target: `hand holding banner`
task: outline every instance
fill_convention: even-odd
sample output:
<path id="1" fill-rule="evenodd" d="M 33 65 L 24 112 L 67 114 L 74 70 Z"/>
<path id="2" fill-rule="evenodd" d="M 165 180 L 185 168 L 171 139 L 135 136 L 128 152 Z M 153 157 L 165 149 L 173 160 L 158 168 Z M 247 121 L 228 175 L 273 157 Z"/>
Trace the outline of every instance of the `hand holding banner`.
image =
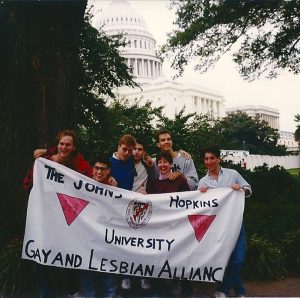
<path id="1" fill-rule="evenodd" d="M 111 273 L 158 278 L 172 278 L 214 282 L 222 280 L 225 268 L 239 234 L 242 222 L 244 203 L 244 193 L 227 188 L 210 190 L 206 194 L 195 191 L 145 195 L 102 184 L 49 160 L 39 158 L 34 164 L 34 185 L 29 199 L 22 257 L 44 265 L 106 272 Z"/>

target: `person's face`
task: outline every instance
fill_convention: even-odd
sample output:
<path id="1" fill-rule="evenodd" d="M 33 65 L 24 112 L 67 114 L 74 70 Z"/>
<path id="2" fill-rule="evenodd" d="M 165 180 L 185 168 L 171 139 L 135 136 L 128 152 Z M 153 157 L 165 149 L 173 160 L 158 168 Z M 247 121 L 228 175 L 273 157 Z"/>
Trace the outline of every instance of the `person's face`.
<path id="1" fill-rule="evenodd" d="M 163 134 L 159 135 L 159 142 L 157 143 L 157 147 L 160 148 L 161 151 L 167 151 L 167 152 L 171 150 L 173 145 L 173 143 L 171 137 L 168 133 Z"/>
<path id="2" fill-rule="evenodd" d="M 118 146 L 118 157 L 120 160 L 124 160 L 126 161 L 131 156 L 133 151 L 133 147 L 129 146 L 125 144 L 123 144 Z"/>
<path id="3" fill-rule="evenodd" d="M 163 174 L 167 174 L 171 172 L 171 166 L 172 166 L 165 158 L 161 158 L 158 162 L 159 163 L 157 163 L 160 174 L 165 175 Z"/>
<path id="4" fill-rule="evenodd" d="M 134 160 L 138 162 L 141 161 L 144 155 L 145 154 L 143 145 L 141 144 L 136 143 L 136 144 L 133 148 L 133 156 Z"/>
<path id="5" fill-rule="evenodd" d="M 103 182 L 109 175 L 110 174 L 110 170 L 106 164 L 104 163 L 96 162 L 93 168 L 93 179 L 99 182 Z"/>
<path id="6" fill-rule="evenodd" d="M 71 155 L 74 150 L 75 152 L 75 147 L 73 143 L 73 138 L 70 136 L 63 136 L 60 140 L 57 146 L 59 156 L 62 158 L 69 158 Z"/>
<path id="7" fill-rule="evenodd" d="M 214 154 L 210 153 L 205 153 L 204 160 L 205 165 L 209 171 L 215 171 L 219 169 L 220 157 L 216 157 Z"/>

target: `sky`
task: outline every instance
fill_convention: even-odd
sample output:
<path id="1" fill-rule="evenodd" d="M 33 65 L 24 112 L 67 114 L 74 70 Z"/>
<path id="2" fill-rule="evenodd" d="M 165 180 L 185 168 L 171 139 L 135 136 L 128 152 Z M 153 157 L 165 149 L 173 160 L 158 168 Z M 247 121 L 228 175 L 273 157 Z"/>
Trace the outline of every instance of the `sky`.
<path id="1" fill-rule="evenodd" d="M 217 63 L 214 68 L 201 75 L 193 70 L 192 64 L 187 67 L 180 81 L 198 85 L 218 91 L 224 96 L 226 109 L 234 106 L 253 105 L 259 105 L 268 107 L 278 109 L 280 114 L 280 130 L 294 132 L 297 124 L 294 120 L 294 116 L 300 113 L 300 76 L 292 75 L 286 71 L 282 71 L 278 78 L 272 80 L 263 78 L 250 82 L 243 80 L 238 73 L 237 68 L 230 55 L 226 54 Z M 147 24 L 149 30 L 156 40 L 158 47 L 164 44 L 167 39 L 167 33 L 171 32 L 174 28 L 175 14 L 174 10 L 169 10 L 169 0 L 135 0 L 127 2 L 143 16 Z M 99 11 L 108 7 L 110 1 L 98 0 L 93 0 L 94 8 Z M 170 61 L 165 61 L 163 69 L 166 78 L 171 78 L 176 72 L 170 68 Z"/>

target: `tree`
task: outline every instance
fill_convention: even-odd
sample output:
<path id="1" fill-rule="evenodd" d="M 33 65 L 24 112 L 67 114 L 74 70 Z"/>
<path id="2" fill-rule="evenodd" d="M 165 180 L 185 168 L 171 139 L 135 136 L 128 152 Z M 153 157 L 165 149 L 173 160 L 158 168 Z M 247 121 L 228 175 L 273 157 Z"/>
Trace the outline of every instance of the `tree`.
<path id="1" fill-rule="evenodd" d="M 86 1 L 71 1 L 67 2 L 55 1 L 0 1 L 0 37 L 1 41 L 0 66 L 0 101 L 1 105 L 0 116 L 1 129 L 0 134 L 1 140 L 0 151 L 1 174 L 0 172 L 1 189 L 5 189 L 1 198 L 1 226 L 0 245 L 9 237 L 23 233 L 24 207 L 25 195 L 22 191 L 22 181 L 27 168 L 32 162 L 32 149 L 36 146 L 45 146 L 50 139 L 52 140 L 59 129 L 63 127 L 74 127 L 76 123 L 78 77 L 79 61 L 78 57 L 80 36 L 84 17 Z"/>
<path id="2" fill-rule="evenodd" d="M 158 122 L 157 128 L 160 129 L 166 129 L 171 131 L 172 133 L 172 139 L 174 146 L 175 149 L 177 150 L 181 149 L 190 150 L 190 143 L 191 123 L 195 116 L 195 113 L 193 113 L 185 114 L 185 107 L 178 112 L 176 112 L 173 119 L 171 119 L 165 116 L 161 116 Z"/>
<path id="3" fill-rule="evenodd" d="M 125 59 L 119 55 L 118 49 L 125 44 L 121 35 L 117 35 L 110 37 L 106 36 L 103 31 L 98 31 L 90 25 L 91 14 L 87 12 L 85 19 L 84 27 L 80 45 L 80 59 L 81 63 L 80 74 L 80 87 L 78 88 L 79 98 L 79 112 L 77 124 L 79 128 L 78 132 L 81 140 L 80 148 L 85 152 L 87 160 L 93 160 L 100 151 L 108 153 L 111 141 L 115 136 L 113 129 L 116 123 L 112 114 L 112 109 L 107 106 L 107 97 L 114 98 L 113 90 L 124 85 L 131 87 L 137 87 L 137 84 L 133 81 L 133 77 L 129 69 L 125 63 Z M 120 134 L 116 134 L 117 139 Z"/>
<path id="4" fill-rule="evenodd" d="M 253 0 L 225 0 L 221 1 L 207 0 L 195 0 L 183 1 L 173 0 L 172 3 L 177 15 L 175 23 L 178 28 L 171 33 L 163 50 L 174 57 L 172 66 L 181 74 L 185 65 L 197 57 L 199 58 L 195 69 L 204 72 L 218 61 L 222 55 L 234 49 L 239 48 L 233 55 L 233 59 L 238 65 L 241 76 L 245 79 L 252 80 L 263 75 L 269 78 L 276 77 L 281 69 L 285 69 L 297 75 L 300 70 L 299 56 L 300 26 L 299 18 L 300 12 L 300 0 L 287 1 L 281 0 L 269 0 L 265 1 Z"/>
<path id="5" fill-rule="evenodd" d="M 98 114 L 94 114 L 95 116 L 93 120 L 89 122 L 89 125 L 81 126 L 79 131 L 81 142 L 80 146 L 85 154 L 86 157 L 92 160 L 101 152 L 107 154 L 111 154 L 116 151 L 119 138 L 125 134 L 131 134 L 137 138 L 142 139 L 148 146 L 147 150 L 151 153 L 153 153 L 155 149 L 154 145 L 155 131 L 155 120 L 161 116 L 162 107 L 153 108 L 150 101 L 143 105 L 142 106 L 138 100 L 130 103 L 125 99 L 116 99 L 105 108 L 105 123 L 103 120 L 103 113 L 100 109 Z"/>
<path id="6" fill-rule="evenodd" d="M 0 138 L 1 189 L 6 189 L 1 199 L 2 207 L 0 211 L 0 246 L 10 237 L 17 235 L 22 235 L 24 227 L 25 205 L 25 199 L 28 195 L 22 191 L 22 182 L 28 167 L 32 165 L 32 152 L 34 148 L 51 146 L 57 132 L 62 129 L 76 129 L 78 124 L 87 125 L 95 113 L 105 112 L 104 100 L 99 100 L 100 93 L 111 95 L 113 88 L 125 84 L 131 86 L 136 86 L 123 59 L 115 48 L 122 43 L 120 37 L 108 38 L 91 27 L 85 14 L 86 1 L 6 1 L 0 1 L 0 37 L 1 41 L 0 54 L 0 121 L 1 125 Z"/>
<path id="7" fill-rule="evenodd" d="M 214 126 L 214 135 L 221 137 L 223 144 L 218 144 L 224 149 L 230 149 L 249 150 L 251 154 L 274 155 L 282 155 L 286 154 L 286 147 L 277 144 L 279 137 L 278 130 L 271 128 L 266 121 L 262 120 L 257 115 L 254 119 L 243 112 L 239 111 L 234 113 L 230 113 L 225 117 L 220 120 L 217 120 Z"/>
<path id="8" fill-rule="evenodd" d="M 296 114 L 298 115 L 295 115 L 295 122 L 298 123 L 295 131 L 295 139 L 299 144 L 300 146 L 300 114 Z"/>

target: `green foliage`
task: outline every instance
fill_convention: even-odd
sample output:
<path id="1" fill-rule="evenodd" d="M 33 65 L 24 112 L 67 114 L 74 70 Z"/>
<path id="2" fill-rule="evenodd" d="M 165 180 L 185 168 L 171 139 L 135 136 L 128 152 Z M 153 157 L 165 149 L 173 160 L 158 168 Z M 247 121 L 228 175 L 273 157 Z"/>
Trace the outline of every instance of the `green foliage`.
<path id="1" fill-rule="evenodd" d="M 98 31 L 90 25 L 91 16 L 89 10 L 85 16 L 83 30 L 80 42 L 80 51 L 79 55 L 81 63 L 80 76 L 80 86 L 78 89 L 79 96 L 78 121 L 78 134 L 81 141 L 80 148 L 89 160 L 93 160 L 99 152 L 107 153 L 112 150 L 113 143 L 119 136 L 119 131 L 114 131 L 116 123 L 113 110 L 107 107 L 105 97 L 115 97 L 113 92 L 114 88 L 125 85 L 131 87 L 137 87 L 137 84 L 133 81 L 133 77 L 125 62 L 125 59 L 119 55 L 119 47 L 124 46 L 124 42 L 121 35 L 117 35 L 110 37 L 106 36 L 103 31 Z"/>
<path id="2" fill-rule="evenodd" d="M 99 31 L 90 25 L 91 16 L 88 10 L 85 16 L 83 28 L 80 43 L 79 56 L 81 64 L 79 84 L 80 82 L 79 92 L 84 99 L 80 102 L 85 108 L 85 99 L 91 97 L 97 100 L 99 96 L 107 95 L 114 98 L 113 88 L 124 86 L 137 87 L 137 84 L 133 81 L 133 77 L 128 66 L 125 64 L 125 58 L 121 57 L 118 49 L 126 44 L 121 34 L 108 37 L 103 31 Z"/>
<path id="3" fill-rule="evenodd" d="M 244 268 L 244 275 L 249 279 L 257 281 L 279 279 L 287 276 L 287 272 L 284 266 L 284 255 L 280 249 L 280 248 L 266 238 L 258 236 L 253 234 L 248 241 L 248 248 L 246 260 Z"/>
<path id="4" fill-rule="evenodd" d="M 116 149 L 117 142 L 120 136 L 126 133 L 130 133 L 139 138 L 144 139 L 149 146 L 148 150 L 150 154 L 156 153 L 156 143 L 155 138 L 156 130 L 163 128 L 169 129 L 172 133 L 172 137 L 175 149 L 183 149 L 191 153 L 198 171 L 203 174 L 203 151 L 206 146 L 210 144 L 214 144 L 218 145 L 223 149 L 248 149 L 253 154 L 261 154 L 280 155 L 286 153 L 285 148 L 276 144 L 279 136 L 277 131 L 271 128 L 263 121 L 257 118 L 253 119 L 244 113 L 239 112 L 230 114 L 220 120 L 213 119 L 210 114 L 205 115 L 185 114 L 183 109 L 174 115 L 173 119 L 163 116 L 161 112 L 161 108 L 151 108 L 151 101 L 142 106 L 138 100 L 130 103 L 125 99 L 116 99 L 108 106 L 104 106 L 104 101 L 94 99 L 85 103 L 85 119 L 80 126 L 79 133 L 81 140 L 80 150 L 85 153 L 87 159 L 93 159 L 98 152 L 111 153 Z"/>
<path id="5" fill-rule="evenodd" d="M 119 138 L 125 134 L 131 134 L 138 138 L 142 139 L 148 146 L 147 150 L 152 154 L 155 150 L 154 140 L 155 136 L 155 128 L 154 124 L 156 119 L 161 116 L 161 108 L 152 108 L 150 101 L 143 106 L 140 105 L 138 100 L 137 100 L 130 104 L 124 99 L 116 99 L 107 107 L 105 107 L 105 110 L 99 109 L 99 112 L 92 121 L 90 121 L 88 125 L 80 126 L 79 133 L 81 150 L 89 160 L 93 160 L 101 152 L 106 154 L 110 154 L 116 151 Z"/>
<path id="6" fill-rule="evenodd" d="M 161 116 L 158 123 L 157 128 L 158 129 L 167 129 L 171 131 L 172 133 L 172 139 L 174 146 L 174 148 L 178 149 L 182 148 L 186 148 L 187 151 L 189 147 L 191 139 L 190 134 L 191 130 L 190 125 L 191 127 L 190 120 L 191 120 L 195 117 L 195 113 L 190 113 L 186 115 L 185 114 L 185 108 L 184 108 L 174 115 L 174 119 L 171 119 L 165 116 Z"/>
<path id="7" fill-rule="evenodd" d="M 286 253 L 286 263 L 287 269 L 291 272 L 296 273 L 300 273 L 300 229 L 296 230 L 296 231 L 288 233 L 285 234 L 283 240 L 283 247 Z"/>
<path id="8" fill-rule="evenodd" d="M 244 218 L 247 228 L 247 232 L 250 234 L 257 234 L 260 236 L 264 236 L 280 244 L 285 233 L 291 230 L 296 230 L 300 228 L 299 218 L 300 206 L 300 200 L 299 196 L 300 182 L 298 178 L 291 175 L 284 169 L 281 167 L 277 166 L 270 168 L 265 165 L 255 168 L 255 171 L 239 170 L 239 171 L 251 185 L 253 190 L 252 198 L 246 200 L 246 204 Z"/>
<path id="9" fill-rule="evenodd" d="M 255 198 L 252 198 L 248 200 L 247 199 L 245 208 L 244 219 L 247 229 L 247 233 L 250 235 L 255 233 L 257 235 L 266 237 L 279 244 L 282 242 L 283 235 L 288 231 L 298 229 L 300 228 L 299 220 L 298 219 L 300 210 L 300 206 L 295 204 L 275 201 L 269 203 L 255 202 Z"/>
<path id="10" fill-rule="evenodd" d="M 299 176 L 300 178 L 300 168 L 296 168 L 292 169 L 288 169 L 287 171 L 292 175 L 295 176 Z"/>
<path id="11" fill-rule="evenodd" d="M 23 232 L 27 194 L 22 191 L 22 182 L 27 170 L 33 163 L 32 151 L 36 148 L 53 146 L 54 138 L 59 130 L 68 128 L 75 129 L 77 125 L 89 129 L 93 126 L 100 125 L 100 132 L 106 131 L 110 124 L 106 111 L 105 100 L 100 96 L 111 95 L 114 88 L 122 85 L 136 86 L 123 58 L 119 54 L 117 47 L 124 44 L 120 36 L 110 38 L 92 28 L 89 22 L 89 15 L 84 16 L 87 1 L 11 1 L 5 0 L 0 2 L 0 38 L 3 44 L 0 48 L 0 119 L 1 123 L 0 138 L 0 156 L 1 172 L 0 177 L 1 189 L 5 189 L 5 193 L 1 196 L 0 225 L 0 249 L 11 237 L 20 236 Z M 101 132 L 94 140 L 96 144 Z"/>
<path id="12" fill-rule="evenodd" d="M 33 295 L 33 292 L 38 293 L 37 288 L 37 280 L 34 263 L 21 259 L 22 241 L 14 240 L 9 243 L 1 250 L 0 255 L 0 295 L 9 296 L 13 297 L 20 294 L 24 295 L 29 289 L 33 291 L 27 294 Z"/>
<path id="13" fill-rule="evenodd" d="M 299 193 L 298 191 L 300 186 L 299 179 L 289 174 L 289 172 L 282 167 L 276 166 L 270 168 L 265 164 L 262 166 L 257 167 L 253 170 L 255 170 L 249 180 L 252 184 L 255 191 L 255 200 L 260 201 L 266 202 L 268 203 L 272 201 L 280 200 L 281 197 L 286 202 L 299 202 Z"/>
<path id="14" fill-rule="evenodd" d="M 295 74 L 299 74 L 299 17 L 300 9 L 299 0 L 283 1 L 279 0 L 269 1 L 245 1 L 241 0 L 229 1 L 217 1 L 209 0 L 205 1 L 193 0 L 185 1 L 173 0 L 172 5 L 176 12 L 177 16 L 175 23 L 177 27 L 170 35 L 163 51 L 174 57 L 172 66 L 181 74 L 185 65 L 199 57 L 196 69 L 203 72 L 216 63 L 222 55 L 231 50 L 235 44 L 237 50 L 233 55 L 233 59 L 238 65 L 240 74 L 246 79 L 252 80 L 263 75 L 269 78 L 276 77 L 281 69 L 286 69 Z"/>
<path id="15" fill-rule="evenodd" d="M 297 122 L 297 125 L 295 133 L 295 139 L 300 145 L 300 114 L 296 114 L 298 115 L 295 115 L 295 122 Z"/>
<path id="16" fill-rule="evenodd" d="M 279 137 L 278 130 L 272 128 L 264 121 L 259 119 L 259 117 L 252 118 L 245 113 L 239 111 L 234 113 L 230 113 L 225 117 L 216 122 L 214 129 L 214 134 L 218 136 L 223 143 L 221 147 L 223 149 L 229 149 L 248 150 L 251 154 L 274 155 L 282 155 L 286 154 L 286 148 L 277 144 Z"/>

